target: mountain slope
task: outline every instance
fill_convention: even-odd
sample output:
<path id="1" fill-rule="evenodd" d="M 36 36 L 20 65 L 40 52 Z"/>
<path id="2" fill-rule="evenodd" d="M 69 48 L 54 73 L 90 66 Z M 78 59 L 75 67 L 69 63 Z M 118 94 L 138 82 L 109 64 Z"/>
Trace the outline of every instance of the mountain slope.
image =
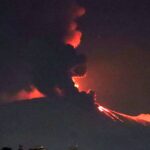
<path id="1" fill-rule="evenodd" d="M 24 101 L 0 106 L 0 146 L 10 146 L 14 148 L 21 144 L 28 148 L 38 145 L 43 145 L 49 149 L 57 150 L 63 149 L 63 150 L 67 149 L 70 145 L 74 144 L 78 144 L 80 149 L 92 150 L 100 150 L 98 149 L 107 150 L 146 150 L 150 149 L 150 128 L 138 125 L 139 124 L 131 123 L 124 124 L 118 121 L 113 121 L 104 114 L 99 112 L 94 105 L 85 98 L 87 97 L 79 96 L 73 96 L 62 99 L 56 98 L 47 98 L 37 99 L 30 101 Z"/>

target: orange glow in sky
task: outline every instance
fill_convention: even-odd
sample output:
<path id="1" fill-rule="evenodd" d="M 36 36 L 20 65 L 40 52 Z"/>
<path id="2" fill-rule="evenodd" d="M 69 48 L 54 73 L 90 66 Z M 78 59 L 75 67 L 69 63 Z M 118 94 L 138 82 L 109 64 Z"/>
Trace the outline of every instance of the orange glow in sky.
<path id="1" fill-rule="evenodd" d="M 98 103 L 96 102 L 97 109 L 102 113 L 103 113 L 108 117 L 115 121 L 118 120 L 122 122 L 124 122 L 124 120 L 122 120 L 122 117 L 128 119 L 128 120 L 132 120 L 138 123 L 140 123 L 144 125 L 150 124 L 150 114 L 141 114 L 137 116 L 132 116 L 117 112 L 106 108 L 102 106 Z M 85 14 L 85 9 L 80 7 L 76 10 L 76 11 L 73 17 L 73 21 L 70 22 L 70 27 L 69 25 L 68 33 L 65 38 L 65 43 L 68 44 L 72 45 L 74 48 L 78 47 L 81 41 L 82 33 L 77 29 L 78 27 L 77 23 L 74 20 L 79 17 Z M 44 95 L 43 94 L 39 92 L 37 88 L 33 86 L 31 86 L 32 91 L 28 92 L 24 90 L 21 91 L 17 94 L 16 99 L 31 99 L 35 98 L 44 97 Z M 73 77 L 72 79 L 74 83 L 74 86 L 80 90 L 78 91 L 86 91 L 90 89 L 85 88 L 86 83 L 84 81 L 80 81 L 82 80 L 80 79 L 85 77 Z M 61 96 L 61 92 L 58 88 L 57 91 Z"/>
<path id="2" fill-rule="evenodd" d="M 25 90 L 21 90 L 15 97 L 17 99 L 31 99 L 43 97 L 45 96 L 41 93 L 40 93 L 38 89 L 33 86 L 31 86 L 31 91 L 29 92 Z"/>

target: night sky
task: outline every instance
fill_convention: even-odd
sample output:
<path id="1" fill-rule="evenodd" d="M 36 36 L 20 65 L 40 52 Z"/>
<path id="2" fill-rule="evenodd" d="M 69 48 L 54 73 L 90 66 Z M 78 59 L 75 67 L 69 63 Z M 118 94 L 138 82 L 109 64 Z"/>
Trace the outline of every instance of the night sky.
<path id="1" fill-rule="evenodd" d="M 150 11 L 150 2 L 147 0 L 142 1 L 138 0 L 137 1 L 121 0 L 103 0 L 97 1 L 87 0 L 83 0 L 82 4 L 86 9 L 87 11 L 84 17 L 81 18 L 80 26 L 83 32 L 83 39 L 81 44 L 80 49 L 87 53 L 88 61 L 88 70 L 87 77 L 79 82 L 84 82 L 81 86 L 84 90 L 89 88 L 96 90 L 98 99 L 100 103 L 111 108 L 127 113 L 135 114 L 144 112 L 145 113 L 149 113 L 150 109 L 149 105 L 150 93 L 150 79 L 149 81 L 150 73 L 150 67 L 149 69 L 150 61 L 150 46 L 149 42 L 150 36 L 150 21 L 149 17 Z"/>
<path id="2" fill-rule="evenodd" d="M 149 105 L 150 94 L 149 90 L 150 80 L 149 81 L 150 73 L 150 49 L 149 41 L 150 37 L 150 21 L 149 17 L 150 11 L 150 2 L 145 0 L 141 1 L 117 0 L 99 0 L 95 1 L 89 0 L 77 0 L 78 4 L 85 8 L 86 12 L 84 16 L 77 20 L 79 27 L 83 34 L 80 46 L 77 51 L 85 53 L 87 56 L 87 76 L 79 81 L 80 88 L 85 90 L 92 89 L 96 91 L 98 101 L 105 106 L 123 112 L 132 114 L 145 113 L 149 113 L 150 109 Z M 29 6 L 30 1 L 19 1 L 15 0 L 14 2 L 2 1 L 1 9 L 2 13 L 1 18 L 2 22 L 0 31 L 1 35 L 1 49 L 2 49 L 0 66 L 1 68 L 1 79 L 0 93 L 13 93 L 24 88 L 28 91 L 30 91 L 31 77 L 31 72 L 30 64 L 26 63 L 28 59 L 36 60 L 33 62 L 39 65 L 42 61 L 36 58 L 38 51 L 41 55 L 42 50 L 38 50 L 35 54 L 33 49 L 42 46 L 47 50 L 46 43 L 50 37 L 51 43 L 56 43 L 51 47 L 54 48 L 58 44 L 67 31 L 68 23 L 72 18 L 73 15 L 72 6 L 76 4 L 71 1 L 67 0 L 63 2 L 55 1 L 47 1 L 48 5 L 39 0 L 36 4 L 33 0 L 33 8 Z M 34 42 L 38 43 L 42 40 L 41 44 L 34 45 Z M 42 56 L 45 59 L 46 50 Z M 28 58 L 24 55 L 29 55 L 33 58 Z M 22 49 L 28 49 L 27 53 Z"/>

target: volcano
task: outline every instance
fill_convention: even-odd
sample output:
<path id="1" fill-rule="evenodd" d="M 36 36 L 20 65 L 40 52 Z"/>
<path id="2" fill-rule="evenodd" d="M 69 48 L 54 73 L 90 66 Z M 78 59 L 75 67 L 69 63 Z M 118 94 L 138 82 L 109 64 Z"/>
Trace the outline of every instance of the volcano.
<path id="1" fill-rule="evenodd" d="M 76 1 L 66 0 L 23 0 L 7 1 L 3 0 L 0 5 L 2 9 L 2 14 L 0 28 L 0 44 L 1 42 L 0 66 L 0 147 L 11 147 L 15 150 L 18 145 L 22 145 L 27 149 L 40 145 L 42 145 L 48 149 L 59 150 L 61 149 L 66 150 L 71 146 L 78 145 L 79 149 L 94 150 L 150 150 L 150 145 L 149 141 L 150 133 L 150 121 L 146 121 L 145 116 L 130 116 L 105 108 L 98 103 L 94 97 L 94 92 L 80 92 L 80 85 L 74 80 L 74 77 L 83 77 L 86 73 L 87 67 L 86 63 L 87 59 L 85 55 L 79 52 L 77 48 L 81 41 L 82 33 L 79 29 L 78 24 L 78 19 L 87 12 L 82 6 L 78 5 Z M 93 35 L 94 27 L 90 36 Z"/>
<path id="2" fill-rule="evenodd" d="M 104 113 L 99 111 L 96 106 L 93 102 L 93 98 L 89 95 L 84 93 L 80 93 L 77 95 L 75 95 L 64 97 L 65 98 L 51 97 L 34 99 L 30 101 L 26 100 L 3 105 L 0 106 L 0 146 L 9 146 L 15 148 L 20 144 L 21 144 L 28 148 L 39 145 L 43 145 L 48 149 L 68 149 L 69 146 L 77 144 L 80 149 L 85 149 L 90 150 L 92 149 L 97 150 L 101 149 L 106 150 L 146 150 L 150 149 L 150 145 L 149 140 L 150 130 L 149 126 L 146 127 L 136 123 L 132 120 L 128 120 L 124 118 L 124 123 L 117 119 L 113 120 Z"/>

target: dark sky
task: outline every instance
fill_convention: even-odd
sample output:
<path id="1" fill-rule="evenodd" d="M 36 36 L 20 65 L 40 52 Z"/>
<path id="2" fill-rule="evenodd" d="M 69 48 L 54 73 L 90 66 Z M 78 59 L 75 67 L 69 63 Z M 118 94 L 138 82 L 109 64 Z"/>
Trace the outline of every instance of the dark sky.
<path id="1" fill-rule="evenodd" d="M 143 113 L 149 113 L 150 111 L 149 103 L 150 95 L 149 88 L 150 90 L 150 67 L 149 69 L 150 61 L 150 46 L 149 42 L 150 36 L 150 21 L 149 17 L 150 11 L 150 2 L 145 0 L 141 1 L 125 0 L 78 0 L 78 3 L 86 9 L 86 14 L 82 18 L 78 20 L 79 26 L 83 33 L 83 37 L 79 51 L 87 54 L 88 60 L 88 68 L 87 77 L 82 80 L 81 88 L 86 89 L 92 89 L 96 91 L 99 102 L 113 109 L 132 114 Z M 0 91 L 10 90 L 17 90 L 26 87 L 29 91 L 28 86 L 31 84 L 30 65 L 22 52 L 24 48 L 29 50 L 28 46 L 32 49 L 32 53 L 30 53 L 32 57 L 43 53 L 42 57 L 46 56 L 39 47 L 45 45 L 44 39 L 48 40 L 48 35 L 52 39 L 56 39 L 55 45 L 57 45 L 58 41 L 66 34 L 68 25 L 75 12 L 72 4 L 76 4 L 69 0 L 61 1 L 54 0 L 50 1 L 46 0 L 45 4 L 40 0 L 36 1 L 32 0 L 34 8 L 30 4 L 31 1 L 21 1 L 15 0 L 10 2 L 9 1 L 2 0 L 1 10 L 3 15 L 0 16 L 2 21 L 0 32 L 1 36 L 1 47 L 3 50 L 0 57 L 1 76 L 0 80 L 1 82 Z M 38 45 L 40 42 L 34 41 L 35 37 L 41 38 L 41 45 Z M 34 53 L 34 48 L 37 49 L 37 54 Z M 19 54 L 17 50 L 21 50 Z M 37 45 L 33 44 L 38 43 Z"/>
<path id="2" fill-rule="evenodd" d="M 82 86 L 83 90 L 89 88 L 96 90 L 99 101 L 106 106 L 123 112 L 132 114 L 137 113 L 149 113 L 150 111 L 149 103 L 150 97 L 150 79 L 149 81 L 150 73 L 150 42 L 149 44 L 150 36 L 150 21 L 149 17 L 150 11 L 150 2 L 147 0 L 140 1 L 140 0 L 135 1 L 131 0 L 99 0 L 95 1 L 89 0 L 82 0 L 81 4 L 85 7 L 87 11 L 85 15 L 80 22 L 80 26 L 83 32 L 83 38 L 82 43 L 80 49 L 87 53 L 88 57 L 88 70 L 87 77 L 79 82 L 83 81 Z"/>

